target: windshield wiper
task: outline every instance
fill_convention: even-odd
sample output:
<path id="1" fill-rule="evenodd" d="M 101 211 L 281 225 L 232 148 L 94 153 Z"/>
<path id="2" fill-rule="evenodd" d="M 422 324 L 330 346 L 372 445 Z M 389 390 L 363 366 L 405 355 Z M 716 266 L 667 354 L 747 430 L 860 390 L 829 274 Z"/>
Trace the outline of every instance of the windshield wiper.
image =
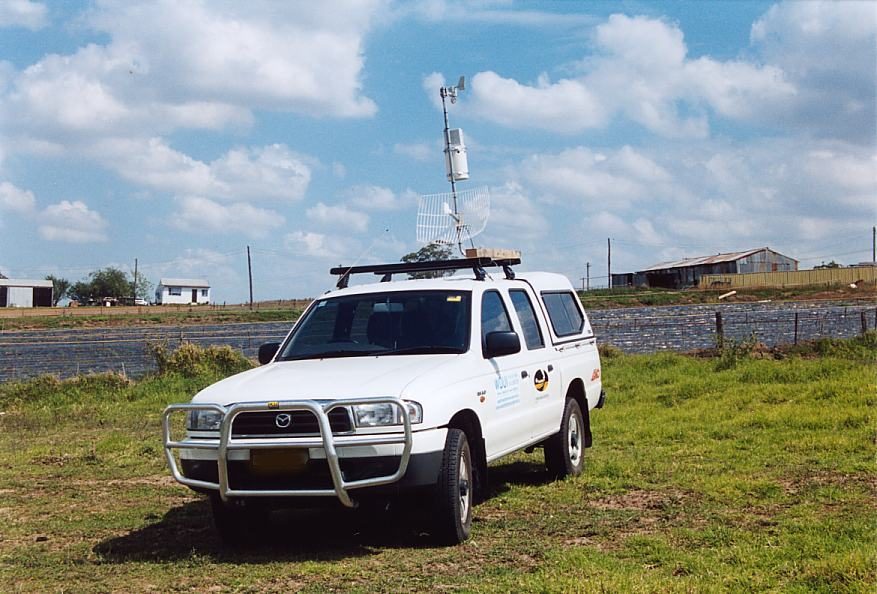
<path id="1" fill-rule="evenodd" d="M 419 346 L 415 346 L 384 351 L 373 353 L 377 356 L 404 354 L 459 354 L 465 351 L 461 348 L 457 347 L 430 345 L 421 345 Z"/>
<path id="2" fill-rule="evenodd" d="M 375 351 L 353 350 L 339 350 L 320 353 L 315 353 L 288 357 L 281 359 L 284 361 L 334 358 L 345 357 L 366 356 L 376 354 Z"/>

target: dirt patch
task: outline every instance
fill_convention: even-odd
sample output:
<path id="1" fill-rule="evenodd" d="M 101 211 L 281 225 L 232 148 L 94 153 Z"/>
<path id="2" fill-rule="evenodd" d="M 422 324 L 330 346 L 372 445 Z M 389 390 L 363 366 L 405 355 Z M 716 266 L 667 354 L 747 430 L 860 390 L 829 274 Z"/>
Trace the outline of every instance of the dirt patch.
<path id="1" fill-rule="evenodd" d="M 609 510 L 662 510 L 679 505 L 685 500 L 685 494 L 678 490 L 661 491 L 633 490 L 624 493 L 608 496 L 593 501 L 588 504 L 596 509 Z"/>
<path id="2" fill-rule="evenodd" d="M 810 488 L 832 486 L 846 490 L 852 487 L 860 487 L 871 495 L 870 502 L 871 506 L 877 508 L 877 474 L 849 474 L 826 471 L 821 472 L 812 472 L 800 477 L 786 478 L 777 481 L 787 495 L 796 496 Z"/>

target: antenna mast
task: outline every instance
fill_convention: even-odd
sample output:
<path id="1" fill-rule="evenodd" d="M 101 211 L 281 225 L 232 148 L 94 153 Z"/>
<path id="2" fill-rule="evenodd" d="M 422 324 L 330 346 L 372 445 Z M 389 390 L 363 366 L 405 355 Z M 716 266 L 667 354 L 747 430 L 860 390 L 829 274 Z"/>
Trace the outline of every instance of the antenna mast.
<path id="1" fill-rule="evenodd" d="M 451 186 L 451 191 L 453 203 L 453 211 L 452 216 L 456 223 L 458 248 L 461 254 L 463 253 L 462 244 L 462 235 L 465 225 L 460 214 L 457 201 L 456 178 L 458 174 L 455 170 L 455 165 L 451 145 L 451 138 L 446 99 L 450 99 L 451 104 L 455 104 L 457 99 L 457 92 L 465 90 L 465 76 L 460 76 L 457 86 L 444 86 L 440 88 L 440 95 L 442 100 L 442 104 L 444 121 L 444 134 L 446 163 L 448 172 L 448 176 Z"/>

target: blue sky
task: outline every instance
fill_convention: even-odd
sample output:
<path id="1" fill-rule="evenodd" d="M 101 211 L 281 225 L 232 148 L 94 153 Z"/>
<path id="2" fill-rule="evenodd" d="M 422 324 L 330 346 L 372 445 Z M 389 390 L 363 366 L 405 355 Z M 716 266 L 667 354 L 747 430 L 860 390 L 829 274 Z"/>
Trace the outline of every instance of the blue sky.
<path id="1" fill-rule="evenodd" d="M 139 272 L 155 285 L 162 276 L 208 278 L 220 303 L 247 300 L 246 246 L 251 246 L 256 300 L 315 296 L 333 285 L 327 268 L 344 263 L 393 261 L 420 246 L 414 239 L 418 196 L 450 190 L 444 175 L 439 88 L 465 74 L 468 87 L 450 109 L 451 126 L 464 129 L 471 177 L 459 189 L 489 188 L 491 216 L 476 245 L 522 249 L 526 268 L 560 271 L 578 283 L 590 261 L 593 285 L 606 284 L 606 238 L 612 238 L 612 272 L 634 271 L 664 260 L 768 246 L 811 266 L 833 259 L 846 264 L 870 260 L 871 228 L 877 221 L 877 100 L 877 2 L 553 2 L 469 1 L 401 2 L 137 1 L 51 2 L 0 0 L 0 272 L 10 277 L 41 278 L 50 273 L 75 281 L 106 265 Z"/>

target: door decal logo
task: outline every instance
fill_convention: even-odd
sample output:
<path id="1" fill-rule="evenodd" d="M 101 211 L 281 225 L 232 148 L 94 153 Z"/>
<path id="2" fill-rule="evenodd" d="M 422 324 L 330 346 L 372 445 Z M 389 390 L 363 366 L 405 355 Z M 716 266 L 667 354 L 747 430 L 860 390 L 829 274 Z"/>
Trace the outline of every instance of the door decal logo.
<path id="1" fill-rule="evenodd" d="M 537 391 L 543 392 L 548 389 L 549 379 L 548 372 L 541 369 L 538 369 L 534 375 L 534 385 Z"/>

